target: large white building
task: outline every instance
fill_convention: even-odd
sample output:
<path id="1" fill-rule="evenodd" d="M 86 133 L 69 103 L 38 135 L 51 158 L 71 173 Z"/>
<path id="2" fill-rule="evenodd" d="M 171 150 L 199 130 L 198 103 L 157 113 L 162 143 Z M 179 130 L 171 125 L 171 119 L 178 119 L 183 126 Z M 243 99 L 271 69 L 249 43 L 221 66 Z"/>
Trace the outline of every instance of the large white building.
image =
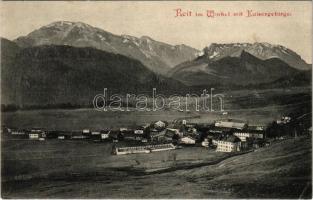
<path id="1" fill-rule="evenodd" d="M 233 152 L 240 151 L 241 146 L 241 142 L 239 138 L 235 136 L 232 135 L 222 140 L 217 140 L 216 142 L 217 146 L 216 151 L 221 152 Z"/>
<path id="2" fill-rule="evenodd" d="M 142 146 L 124 147 L 116 147 L 113 149 L 113 153 L 117 155 L 133 154 L 138 153 L 149 153 L 153 152 L 162 151 L 172 150 L 176 148 L 177 147 L 170 143 L 168 144 L 148 145 Z"/>

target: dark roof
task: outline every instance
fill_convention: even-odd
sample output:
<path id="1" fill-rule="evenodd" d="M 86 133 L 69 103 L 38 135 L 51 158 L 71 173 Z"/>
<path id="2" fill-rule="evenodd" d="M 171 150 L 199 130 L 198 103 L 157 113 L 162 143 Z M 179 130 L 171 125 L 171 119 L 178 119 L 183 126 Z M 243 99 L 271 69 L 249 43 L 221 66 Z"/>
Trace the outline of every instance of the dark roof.
<path id="1" fill-rule="evenodd" d="M 155 137 L 164 136 L 166 132 L 164 131 L 166 130 L 161 130 L 163 131 L 154 132 L 150 132 L 150 136 L 153 137 Z"/>
<path id="2" fill-rule="evenodd" d="M 103 134 L 101 133 L 106 133 L 106 134 L 110 132 L 110 130 L 101 130 L 100 133 Z"/>
<path id="3" fill-rule="evenodd" d="M 232 128 L 222 127 L 213 127 L 209 129 L 209 132 L 230 132 L 228 131 L 232 130 Z"/>
<path id="4" fill-rule="evenodd" d="M 172 124 L 172 123 L 168 125 L 167 128 L 174 128 L 178 126 L 176 124 Z"/>
<path id="5" fill-rule="evenodd" d="M 120 133 L 120 131 L 115 130 L 111 130 L 109 133 L 110 136 L 118 136 Z"/>
<path id="6" fill-rule="evenodd" d="M 73 134 L 69 131 L 58 131 L 58 135 L 61 136 L 67 136 L 65 135 L 70 136 Z"/>
<path id="7" fill-rule="evenodd" d="M 122 137 L 129 137 L 136 138 L 134 137 L 139 136 L 137 135 L 132 132 L 125 132 L 121 134 L 124 136 Z"/>
<path id="8" fill-rule="evenodd" d="M 71 131 L 71 136 L 83 136 L 82 132 L 77 131 L 73 131 L 72 133 Z"/>
<path id="9" fill-rule="evenodd" d="M 132 130 L 125 130 L 123 131 L 120 132 L 124 135 L 125 134 L 133 134 L 135 132 Z"/>
<path id="10" fill-rule="evenodd" d="M 165 135 L 167 137 L 173 137 L 175 135 L 175 131 L 171 130 L 168 130 L 167 128 Z"/>
<path id="11" fill-rule="evenodd" d="M 241 140 L 237 137 L 233 135 L 226 137 L 221 140 L 223 141 L 235 143 L 236 142 L 240 142 Z"/>
<path id="12" fill-rule="evenodd" d="M 265 131 L 263 130 L 259 130 L 251 129 L 247 128 L 249 129 L 237 130 L 233 131 L 236 133 L 253 133 L 264 134 Z"/>
<path id="13" fill-rule="evenodd" d="M 239 119 L 225 118 L 224 119 L 220 119 L 216 121 L 229 122 L 242 123 L 246 123 L 246 121 Z"/>

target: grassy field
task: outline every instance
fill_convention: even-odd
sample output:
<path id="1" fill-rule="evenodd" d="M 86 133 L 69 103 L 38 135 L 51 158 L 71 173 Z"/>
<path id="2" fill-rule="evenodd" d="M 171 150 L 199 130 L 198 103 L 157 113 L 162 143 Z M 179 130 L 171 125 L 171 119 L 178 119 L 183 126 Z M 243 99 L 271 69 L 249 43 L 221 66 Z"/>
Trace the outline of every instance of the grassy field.
<path id="1" fill-rule="evenodd" d="M 37 141 L 3 141 L 2 164 L 2 198 L 9 198 L 115 198 L 237 198 L 278 198 L 310 198 L 311 192 L 311 138 L 301 137 L 301 138 L 285 140 L 254 152 L 229 158 L 221 162 L 212 165 L 181 170 L 176 167 L 180 164 L 206 162 L 225 157 L 227 153 L 219 153 L 198 147 L 187 148 L 150 154 L 139 154 L 120 156 L 110 155 L 110 144 L 92 144 L 81 141 L 46 141 L 41 143 Z M 158 169 L 162 167 L 175 168 L 170 172 L 148 174 L 142 173 L 144 169 Z"/>
<path id="2" fill-rule="evenodd" d="M 60 109 L 42 110 L 28 110 L 2 113 L 2 123 L 8 127 L 25 128 L 40 127 L 48 129 L 65 130 L 80 130 L 85 128 L 96 129 L 124 127 L 141 124 L 151 123 L 152 121 L 165 120 L 170 122 L 176 119 L 190 118 L 187 121 L 199 123 L 210 123 L 217 119 L 226 118 L 230 118 L 241 119 L 247 121 L 252 125 L 265 125 L 272 121 L 277 119 L 284 115 L 292 113 L 299 112 L 303 114 L 311 112 L 311 88 L 295 88 L 291 89 L 262 90 L 258 91 L 230 91 L 224 92 L 225 96 L 225 109 L 230 114 L 222 116 L 222 112 L 210 112 L 200 111 L 180 112 L 176 110 L 163 110 L 150 112 L 144 111 L 111 111 L 103 112 L 92 109 L 87 109 L 65 110 Z"/>
<path id="3" fill-rule="evenodd" d="M 201 123 L 213 123 L 215 120 L 229 118 L 240 119 L 249 122 L 250 125 L 265 125 L 274 120 L 279 119 L 297 107 L 287 107 L 275 105 L 277 106 L 265 106 L 261 108 L 250 108 L 233 111 L 229 111 L 229 115 L 223 115 L 219 112 L 200 112 L 192 111 L 194 112 L 165 111 L 164 110 L 152 112 L 141 112 L 137 111 L 129 112 L 101 112 L 90 109 L 62 110 L 36 110 L 11 112 L 3 113 L 2 118 L 4 124 L 9 127 L 24 128 L 41 127 L 50 130 L 81 130 L 87 128 L 94 130 L 109 128 L 129 127 L 129 126 L 146 124 L 154 121 L 163 120 L 170 122 L 176 119 L 187 119 L 188 122 Z"/>

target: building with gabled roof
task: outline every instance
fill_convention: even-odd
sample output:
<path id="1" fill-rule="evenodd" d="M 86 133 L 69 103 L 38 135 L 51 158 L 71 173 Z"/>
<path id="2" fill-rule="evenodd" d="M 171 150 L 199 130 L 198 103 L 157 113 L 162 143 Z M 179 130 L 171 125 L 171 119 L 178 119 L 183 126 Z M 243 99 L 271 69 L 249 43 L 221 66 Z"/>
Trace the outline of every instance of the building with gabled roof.
<path id="1" fill-rule="evenodd" d="M 158 121 L 154 123 L 154 127 L 157 128 L 165 128 L 166 124 L 166 123 L 162 121 Z"/>

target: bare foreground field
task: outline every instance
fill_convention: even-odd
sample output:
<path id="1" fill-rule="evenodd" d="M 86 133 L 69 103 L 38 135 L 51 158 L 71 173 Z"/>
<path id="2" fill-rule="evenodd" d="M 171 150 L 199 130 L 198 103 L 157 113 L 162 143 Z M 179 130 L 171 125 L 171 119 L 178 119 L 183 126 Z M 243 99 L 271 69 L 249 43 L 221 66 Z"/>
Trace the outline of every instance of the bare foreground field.
<path id="1" fill-rule="evenodd" d="M 234 198 L 238 197 L 245 198 L 311 198 L 311 138 L 302 137 L 295 139 L 284 140 L 269 147 L 245 154 L 232 157 L 223 160 L 227 155 L 223 153 L 218 153 L 198 147 L 194 147 L 164 152 L 159 152 L 151 154 L 137 154 L 121 156 L 110 155 L 111 143 L 94 144 L 83 141 L 46 141 L 42 143 L 38 141 L 2 141 L 2 157 L 3 161 L 2 174 L 2 198 L 46 198 L 50 197 L 57 198 L 114 198 Z M 207 163 L 207 166 L 197 167 L 190 167 L 190 169 L 181 169 L 180 166 L 187 163 Z M 173 169 L 168 172 L 148 173 L 161 168 Z M 221 159 L 221 162 L 210 164 L 210 161 Z"/>
<path id="2" fill-rule="evenodd" d="M 112 143 L 94 143 L 89 141 L 51 140 L 42 141 L 18 140 L 2 135 L 2 198 L 9 198 L 178 198 L 311 198 L 312 194 L 311 156 L 312 152 L 311 139 L 306 137 L 284 140 L 262 149 L 241 155 L 230 155 L 226 153 L 219 153 L 199 147 L 193 147 L 149 154 L 138 154 L 119 156 L 111 155 Z M 226 117 L 240 119 L 248 121 L 250 125 L 265 125 L 273 120 L 297 111 L 304 113 L 311 112 L 311 88 L 296 88 L 296 89 L 230 92 L 226 94 L 225 108 L 230 114 L 226 116 L 218 112 L 182 112 L 166 110 L 154 112 L 99 112 L 92 109 L 63 110 L 59 109 L 49 110 L 30 110 L 2 113 L 2 123 L 10 127 L 23 128 L 40 127 L 51 130 L 82 130 L 83 128 L 98 129 L 130 126 L 136 124 L 143 124 L 158 120 L 172 121 L 176 119 L 187 118 L 190 122 L 205 123 L 212 122 L 217 119 Z"/>

